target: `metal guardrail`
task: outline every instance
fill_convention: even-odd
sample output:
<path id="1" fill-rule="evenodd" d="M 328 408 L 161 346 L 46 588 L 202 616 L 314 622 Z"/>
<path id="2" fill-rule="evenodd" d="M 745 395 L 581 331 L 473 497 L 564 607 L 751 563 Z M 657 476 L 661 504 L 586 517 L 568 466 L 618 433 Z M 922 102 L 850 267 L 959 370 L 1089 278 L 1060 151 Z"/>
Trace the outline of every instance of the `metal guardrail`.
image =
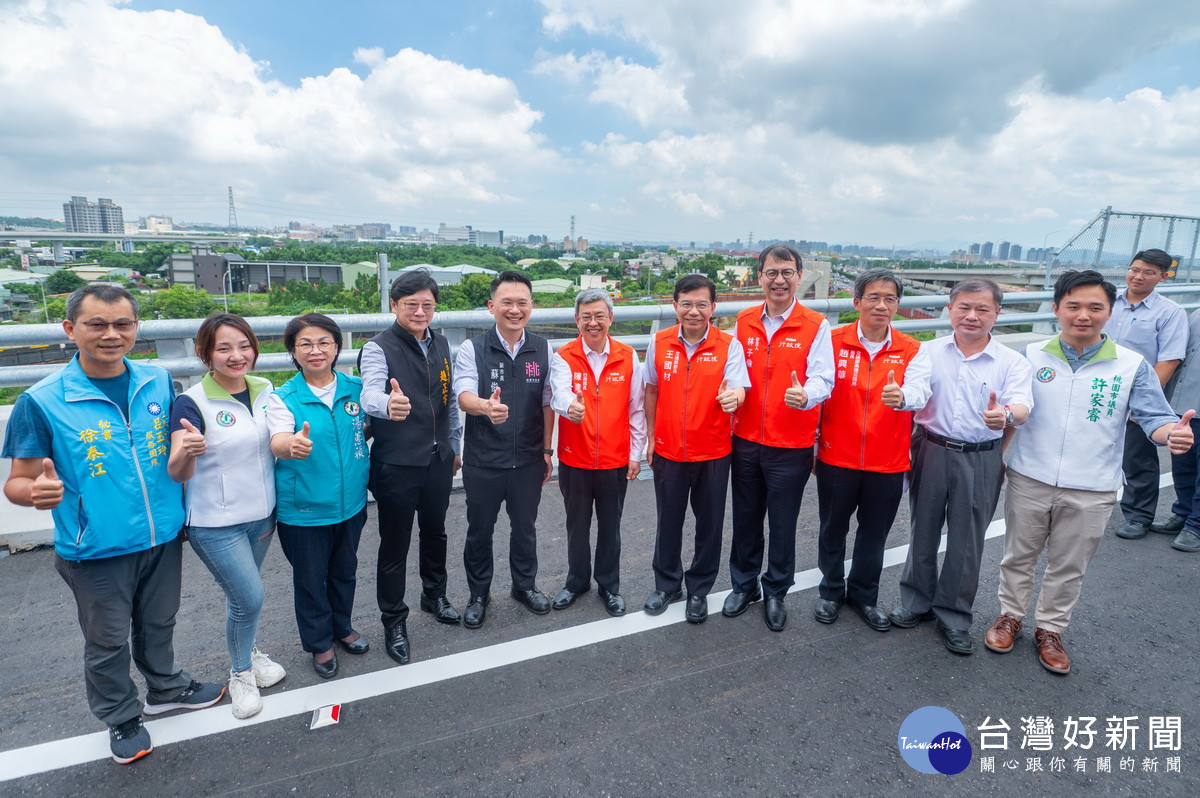
<path id="1" fill-rule="evenodd" d="M 139 327 L 139 339 L 153 341 L 160 357 L 151 361 L 167 369 L 173 376 L 187 378 L 205 374 L 206 368 L 192 352 L 192 341 L 201 319 L 143 320 Z M 1052 323 L 1056 319 L 1050 309 L 1053 292 L 1011 292 L 1004 295 L 1004 305 L 1039 305 L 1037 312 L 1002 313 L 996 323 L 1002 326 Z M 59 345 L 68 341 L 60 324 L 36 324 L 0 326 L 0 347 Z M 395 319 L 388 313 L 331 316 L 352 339 L 339 358 L 338 366 L 347 367 L 355 365 L 359 351 L 351 346 L 354 334 L 374 334 L 388 327 Z M 430 325 L 447 335 L 453 348 L 464 342 L 466 329 L 490 327 L 494 319 L 486 310 L 437 312 Z M 622 303 L 615 308 L 615 322 L 648 321 L 668 326 L 675 323 L 675 312 L 670 304 Z M 28 386 L 61 368 L 61 363 L 0 367 L 0 387 Z M 574 327 L 574 308 L 534 309 L 531 325 Z M 803 299 L 803 305 L 836 321 L 838 313 L 854 309 L 851 299 Z M 258 336 L 281 337 L 290 316 L 249 317 L 248 320 Z M 903 332 L 950 329 L 948 317 L 929 319 L 898 319 L 894 326 Z M 903 296 L 899 307 L 941 311 L 946 307 L 947 295 Z M 287 353 L 263 353 L 257 363 L 256 372 L 289 371 L 295 369 Z M 1162 286 L 1157 290 L 1166 295 L 1185 295 L 1185 309 L 1200 307 L 1200 284 Z M 762 301 L 718 302 L 715 317 L 732 317 L 743 309 L 759 305 Z M 649 335 L 617 337 L 640 350 L 651 340 Z M 552 346 L 566 343 L 571 337 L 551 340 Z"/>

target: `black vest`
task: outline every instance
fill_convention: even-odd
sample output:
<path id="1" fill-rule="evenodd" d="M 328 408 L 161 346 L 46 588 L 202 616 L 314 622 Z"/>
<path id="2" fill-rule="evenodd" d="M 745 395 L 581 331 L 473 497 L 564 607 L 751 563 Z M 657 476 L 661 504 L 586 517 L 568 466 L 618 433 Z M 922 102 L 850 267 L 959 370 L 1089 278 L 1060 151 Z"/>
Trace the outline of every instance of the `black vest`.
<path id="1" fill-rule="evenodd" d="M 395 378 L 411 404 L 410 414 L 401 422 L 371 417 L 371 424 L 374 441 L 371 448 L 371 459 L 398 466 L 428 466 L 435 453 L 443 460 L 453 456 L 449 437 L 450 419 L 449 415 L 452 386 L 450 351 L 447 339 L 430 328 L 427 332 L 432 338 L 427 359 L 419 341 L 395 322 L 391 327 L 375 336 L 371 341 L 381 348 L 386 358 L 388 374 L 385 392 L 391 394 L 390 378 Z"/>
<path id="2" fill-rule="evenodd" d="M 465 464 L 479 467 L 500 468 L 515 468 L 543 461 L 544 431 L 542 396 L 549 369 L 549 349 L 547 339 L 529 332 L 525 332 L 525 341 L 514 360 L 504 348 L 497 332 L 494 328 L 463 345 L 473 345 L 478 373 L 477 395 L 483 399 L 489 398 L 497 386 L 501 389 L 500 401 L 509 407 L 507 422 L 495 426 L 486 416 L 466 415 L 463 458 Z"/>

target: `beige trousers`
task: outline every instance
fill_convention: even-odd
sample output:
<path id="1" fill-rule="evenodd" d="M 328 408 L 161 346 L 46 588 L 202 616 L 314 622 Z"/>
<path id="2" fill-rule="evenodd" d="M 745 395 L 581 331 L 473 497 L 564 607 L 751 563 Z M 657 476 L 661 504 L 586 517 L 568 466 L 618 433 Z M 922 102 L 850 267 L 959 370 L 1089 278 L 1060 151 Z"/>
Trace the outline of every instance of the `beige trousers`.
<path id="1" fill-rule="evenodd" d="M 1099 545 L 1116 499 L 1116 491 L 1092 491 L 1054 487 L 1016 472 L 1009 468 L 1005 512 L 1006 531 L 998 594 L 1002 612 L 1019 619 L 1025 618 L 1033 589 L 1035 569 L 1040 552 L 1046 551 L 1047 563 L 1035 614 L 1037 627 L 1057 633 L 1065 632 L 1080 595 L 1084 574 Z"/>

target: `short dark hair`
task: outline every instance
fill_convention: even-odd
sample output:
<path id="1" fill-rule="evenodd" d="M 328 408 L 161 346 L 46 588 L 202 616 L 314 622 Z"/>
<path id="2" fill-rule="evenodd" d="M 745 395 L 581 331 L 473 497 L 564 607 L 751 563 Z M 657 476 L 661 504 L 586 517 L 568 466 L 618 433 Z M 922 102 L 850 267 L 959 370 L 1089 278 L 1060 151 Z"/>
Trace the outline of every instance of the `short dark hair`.
<path id="1" fill-rule="evenodd" d="M 772 245 L 761 251 L 758 257 L 757 267 L 759 272 L 762 271 L 768 258 L 772 258 L 781 261 L 790 261 L 795 262 L 797 270 L 802 270 L 803 266 L 802 259 L 798 251 L 791 247 L 786 245 Z"/>
<path id="2" fill-rule="evenodd" d="M 254 352 L 251 369 L 255 364 L 260 352 L 259 343 L 252 328 L 244 318 L 236 314 L 221 312 L 209 316 L 203 320 L 197 332 L 195 340 L 195 350 L 197 355 L 208 368 L 212 370 L 212 355 L 216 345 L 216 335 L 220 328 L 224 326 L 232 327 L 246 336 Z"/>
<path id="3" fill-rule="evenodd" d="M 491 281 L 489 297 L 493 298 L 501 284 L 507 282 L 519 283 L 528 288 L 532 295 L 532 283 L 528 276 L 521 272 L 514 270 L 503 270 Z"/>
<path id="4" fill-rule="evenodd" d="M 707 289 L 713 302 L 716 303 L 716 287 L 712 280 L 702 274 L 690 274 L 680 278 L 676 283 L 673 292 L 673 300 L 677 302 L 681 294 L 691 292 L 703 288 Z"/>
<path id="5" fill-rule="evenodd" d="M 1003 303 L 1003 293 L 996 281 L 986 278 L 968 278 L 955 283 L 951 290 L 948 302 L 953 303 L 961 293 L 975 293 L 990 292 L 993 296 L 998 309 Z"/>
<path id="6" fill-rule="evenodd" d="M 1165 272 L 1170 271 L 1174 262 L 1174 258 L 1162 249 L 1152 248 L 1154 249 L 1143 250 L 1136 253 L 1131 260 L 1131 266 L 1134 261 L 1142 261 L 1150 265 L 1158 268 Z"/>
<path id="7" fill-rule="evenodd" d="M 83 300 L 89 296 L 107 304 L 114 304 L 124 300 L 128 301 L 132 307 L 134 318 L 138 318 L 139 307 L 138 302 L 131 292 L 123 287 L 108 283 L 93 283 L 81 287 L 73 291 L 67 298 L 65 311 L 67 320 L 73 323 L 77 322 Z"/>
<path id="8" fill-rule="evenodd" d="M 430 273 L 428 269 L 417 269 L 402 274 L 395 279 L 391 285 L 389 292 L 390 299 L 396 301 L 404 297 L 409 296 L 424 290 L 430 290 L 436 303 L 439 298 L 439 288 L 437 283 Z"/>
<path id="9" fill-rule="evenodd" d="M 1093 270 L 1069 270 L 1062 273 L 1057 279 L 1054 286 L 1054 305 L 1060 304 L 1064 297 L 1079 287 L 1094 286 L 1101 286 L 1107 296 L 1110 309 L 1115 304 L 1116 296 L 1116 288 L 1114 284 L 1106 280 L 1100 272 Z"/>
<path id="10" fill-rule="evenodd" d="M 890 282 L 895 286 L 898 297 L 903 297 L 903 284 L 899 277 L 891 270 L 884 268 L 871 268 L 859 275 L 856 279 L 853 288 L 853 298 L 862 300 L 867 286 L 874 282 Z"/>
<path id="11" fill-rule="evenodd" d="M 297 337 L 302 329 L 310 326 L 317 327 L 329 333 L 335 342 L 335 352 L 333 360 L 335 366 L 343 344 L 343 336 L 340 328 L 334 320 L 323 314 L 312 312 L 295 317 L 289 321 L 285 327 L 283 339 L 284 345 L 297 369 L 301 368 L 293 353 Z"/>

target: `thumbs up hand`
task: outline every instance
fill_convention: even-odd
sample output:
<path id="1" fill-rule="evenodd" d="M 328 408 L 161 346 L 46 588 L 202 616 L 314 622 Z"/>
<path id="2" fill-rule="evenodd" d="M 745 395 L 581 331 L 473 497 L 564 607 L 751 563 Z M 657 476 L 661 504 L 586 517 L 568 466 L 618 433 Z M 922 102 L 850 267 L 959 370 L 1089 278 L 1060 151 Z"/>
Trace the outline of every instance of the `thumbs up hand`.
<path id="1" fill-rule="evenodd" d="M 577 424 L 581 423 L 584 417 L 586 409 L 583 399 L 583 392 L 577 392 L 574 399 L 568 409 L 567 416 L 570 421 Z"/>
<path id="2" fill-rule="evenodd" d="M 1195 410 L 1187 410 L 1178 422 L 1169 430 L 1167 442 L 1168 448 L 1172 454 L 1179 455 L 1185 454 L 1193 447 L 1194 437 L 1190 426 L 1190 422 L 1195 414 Z"/>
<path id="3" fill-rule="evenodd" d="M 881 398 L 884 405 L 893 409 L 898 409 L 902 407 L 904 402 L 903 392 L 899 384 L 896 382 L 894 369 L 889 371 L 887 382 L 883 388 Z"/>
<path id="4" fill-rule="evenodd" d="M 306 459 L 310 454 L 312 450 L 312 442 L 309 438 L 310 430 L 310 426 L 309 422 L 305 421 L 302 426 L 301 430 L 293 434 L 292 440 L 290 446 L 290 453 L 291 459 Z"/>
<path id="5" fill-rule="evenodd" d="M 36 509 L 49 510 L 58 506 L 63 496 L 63 483 L 58 477 L 53 462 L 50 458 L 42 458 L 42 471 L 33 481 L 30 494 L 32 504 Z"/>
<path id="6" fill-rule="evenodd" d="M 390 384 L 392 389 L 388 396 L 387 409 L 389 419 L 396 421 L 401 421 L 405 419 L 411 411 L 411 403 L 409 399 L 401 390 L 397 380 L 391 377 Z"/>
<path id="7" fill-rule="evenodd" d="M 989 394 L 989 399 L 987 407 L 983 414 L 983 419 L 985 424 L 989 429 L 996 430 L 1000 430 L 1005 429 L 1008 409 L 997 403 L 997 395 L 994 391 Z"/>
<path id="8" fill-rule="evenodd" d="M 800 382 L 796 372 L 792 370 L 791 375 L 791 386 L 785 390 L 784 398 L 784 402 L 787 407 L 794 409 L 804 409 L 808 402 L 808 395 L 806 390 Z"/>
<path id="9" fill-rule="evenodd" d="M 181 439 L 181 445 L 185 453 L 191 457 L 198 457 L 204 455 L 207 449 L 204 434 L 186 419 L 181 419 L 181 424 L 186 432 Z"/>
<path id="10" fill-rule="evenodd" d="M 728 387 L 728 380 L 723 380 L 720 384 L 718 393 L 716 397 L 717 402 L 721 405 L 723 411 L 727 413 L 733 413 L 737 408 L 739 404 L 739 399 L 736 391 Z"/>
<path id="11" fill-rule="evenodd" d="M 485 400 L 485 414 L 493 424 L 501 424 L 508 420 L 508 406 L 501 402 L 501 388 L 497 386 L 489 399 Z"/>

